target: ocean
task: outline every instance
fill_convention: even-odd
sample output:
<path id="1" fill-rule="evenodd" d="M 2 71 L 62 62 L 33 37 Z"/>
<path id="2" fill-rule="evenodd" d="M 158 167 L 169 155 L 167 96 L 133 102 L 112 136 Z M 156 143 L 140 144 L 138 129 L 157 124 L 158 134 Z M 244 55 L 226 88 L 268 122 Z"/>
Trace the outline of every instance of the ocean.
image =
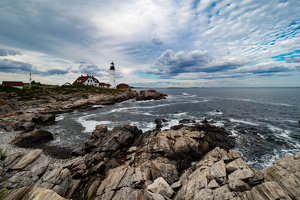
<path id="1" fill-rule="evenodd" d="M 93 109 L 62 114 L 57 117 L 55 124 L 45 127 L 45 129 L 52 132 L 55 139 L 50 143 L 52 145 L 76 148 L 81 146 L 98 124 L 106 124 L 110 130 L 116 126 L 121 126 L 125 123 L 136 126 L 144 131 L 156 129 L 155 119 L 162 118 L 168 121 L 162 129 L 167 129 L 174 125 L 177 125 L 181 119 L 192 119 L 200 122 L 205 118 L 213 125 L 224 128 L 229 131 L 236 140 L 236 147 L 234 148 L 249 165 L 257 170 L 259 170 L 269 165 L 274 161 L 286 155 L 292 155 L 300 151 L 300 88 L 178 88 L 170 89 L 155 89 L 168 95 L 167 99 L 156 101 L 152 100 L 148 101 L 136 101 L 133 99 L 112 105 L 103 106 L 101 105 L 95 105 Z"/>

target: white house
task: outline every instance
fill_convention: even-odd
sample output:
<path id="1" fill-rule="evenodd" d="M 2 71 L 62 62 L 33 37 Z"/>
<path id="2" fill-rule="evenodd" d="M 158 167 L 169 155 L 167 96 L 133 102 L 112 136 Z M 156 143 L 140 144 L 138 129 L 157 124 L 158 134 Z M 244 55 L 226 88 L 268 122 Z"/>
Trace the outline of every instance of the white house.
<path id="1" fill-rule="evenodd" d="M 73 84 L 74 85 L 80 85 L 78 84 L 87 85 L 93 85 L 91 86 L 99 87 L 99 81 L 93 76 L 89 76 L 87 73 L 87 76 L 84 76 L 82 75 L 75 80 Z"/>

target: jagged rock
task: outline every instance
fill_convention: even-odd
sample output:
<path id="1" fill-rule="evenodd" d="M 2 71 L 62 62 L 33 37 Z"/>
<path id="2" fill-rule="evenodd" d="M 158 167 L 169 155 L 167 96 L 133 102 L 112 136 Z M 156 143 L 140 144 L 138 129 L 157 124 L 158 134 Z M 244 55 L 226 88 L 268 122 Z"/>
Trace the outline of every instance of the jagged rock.
<path id="1" fill-rule="evenodd" d="M 24 125 L 23 123 L 19 129 L 22 130 L 24 130 L 26 132 L 33 131 L 35 127 L 35 124 L 31 122 L 25 122 Z"/>
<path id="2" fill-rule="evenodd" d="M 232 182 L 236 180 L 246 180 L 246 181 L 253 177 L 254 175 L 254 171 L 252 169 L 248 168 L 244 169 L 239 169 L 235 171 L 229 175 L 228 176 L 229 182 Z"/>
<path id="3" fill-rule="evenodd" d="M 159 129 L 163 127 L 163 123 L 164 123 L 168 121 L 165 119 L 155 119 L 156 129 Z"/>
<path id="4" fill-rule="evenodd" d="M 215 179 L 214 179 L 210 181 L 208 185 L 208 188 L 213 189 L 220 187 L 219 186 L 219 185 L 216 181 Z"/>
<path id="5" fill-rule="evenodd" d="M 95 199 L 112 199 L 116 195 L 120 196 L 124 195 L 128 195 L 129 192 L 131 197 L 132 195 L 132 199 L 137 199 L 138 194 L 142 191 L 138 190 L 134 191 L 132 188 L 139 185 L 139 182 L 143 182 L 143 177 L 137 174 L 139 174 L 139 173 L 135 168 L 129 167 L 123 165 L 116 168 L 112 169 L 107 172 L 107 176 L 102 182 L 97 191 Z M 116 194 L 117 189 L 119 192 L 121 188 L 122 189 L 120 193 Z"/>
<path id="6" fill-rule="evenodd" d="M 79 185 L 80 181 L 79 182 L 73 179 L 72 180 L 72 175 L 70 170 L 66 168 L 58 166 L 56 167 L 52 167 L 48 158 L 42 152 L 42 150 L 33 150 L 22 153 L 16 153 L 9 156 L 2 162 L 0 162 L 0 166 L 3 166 L 3 170 L 1 172 L 1 176 L 4 178 L 0 184 L 0 188 L 15 189 L 21 188 L 25 186 L 28 187 L 38 187 L 52 190 L 51 193 L 55 192 L 59 195 L 67 197 L 68 196 L 72 196 L 76 189 Z M 21 190 L 19 191 L 15 191 L 19 194 Z"/>
<path id="7" fill-rule="evenodd" d="M 114 152 L 118 150 L 118 149 L 129 148 L 134 141 L 134 138 L 137 138 L 142 132 L 141 130 L 137 129 L 137 128 L 125 123 L 123 127 L 116 127 L 112 129 L 114 130 L 108 131 L 106 125 L 98 125 L 92 135 L 91 138 L 86 141 L 83 146 L 79 148 L 74 150 L 72 153 L 74 155 L 80 155 L 88 153 L 92 151 L 92 149 L 96 150 L 98 152 Z"/>
<path id="8" fill-rule="evenodd" d="M 2 200 L 26 200 L 30 199 L 41 200 L 64 200 L 66 199 L 62 197 L 55 193 L 54 191 L 42 188 L 34 187 L 35 188 L 25 187 L 21 187 L 23 188 L 14 189 L 11 191 L 6 195 L 4 197 Z"/>
<path id="9" fill-rule="evenodd" d="M 48 114 L 40 115 L 41 114 L 37 115 L 32 118 L 32 122 L 37 123 L 44 125 L 47 125 L 53 123 L 55 120 L 55 115 L 53 114 Z"/>
<path id="10" fill-rule="evenodd" d="M 13 109 L 8 105 L 3 104 L 1 105 L 0 106 L 0 115 L 8 113 L 13 111 Z"/>
<path id="11" fill-rule="evenodd" d="M 173 183 L 171 186 L 172 189 L 176 189 L 180 187 L 181 187 L 181 181 L 176 181 L 178 182 Z"/>
<path id="12" fill-rule="evenodd" d="M 2 105 L 7 105 L 7 103 L 2 99 L 0 99 L 0 108 L 2 108 Z M 1 113 L 1 112 L 0 111 L 0 113 Z"/>
<path id="13" fill-rule="evenodd" d="M 53 140 L 53 136 L 51 132 L 43 130 L 37 129 L 39 130 L 36 130 L 16 136 L 16 138 L 9 143 L 14 144 L 21 147 L 31 147 L 33 143 L 43 143 L 48 141 Z"/>
<path id="14" fill-rule="evenodd" d="M 298 159 L 299 153 L 294 156 L 295 157 L 287 156 L 286 156 L 274 162 L 272 166 L 266 168 L 265 182 L 266 181 L 275 181 L 294 199 L 299 199 L 300 197 L 300 189 L 299 191 L 300 185 L 300 160 Z"/>
<path id="15" fill-rule="evenodd" d="M 243 181 L 239 179 L 234 181 L 229 182 L 229 187 L 233 190 L 239 192 L 249 191 L 251 189 L 249 185 Z"/>
<path id="16" fill-rule="evenodd" d="M 157 90 L 151 89 L 147 89 L 149 90 L 141 90 L 139 95 L 136 96 L 136 100 L 138 101 L 145 100 L 152 100 L 150 99 L 158 100 L 165 99 L 167 95 L 156 91 Z"/>
<path id="17" fill-rule="evenodd" d="M 154 183 L 150 185 L 147 186 L 147 189 L 154 193 L 156 193 L 168 198 L 169 198 L 173 195 L 174 191 L 168 183 L 161 177 L 160 177 L 156 179 L 155 179 Z"/>
<path id="18" fill-rule="evenodd" d="M 35 151 L 30 151 L 23 153 L 17 153 L 10 156 L 5 160 L 3 173 L 6 173 L 2 176 L 5 178 L 5 182 L 0 183 L 0 187 L 12 189 L 17 188 L 24 186 L 34 186 L 37 181 L 39 180 L 39 176 L 44 173 L 48 169 L 49 161 L 47 157 L 43 155 L 41 150 L 33 150 Z"/>
<path id="19" fill-rule="evenodd" d="M 171 164 L 167 163 L 162 163 L 158 161 L 160 160 L 155 160 L 151 162 L 151 173 L 154 180 L 160 177 L 164 178 L 170 185 L 177 181 L 178 181 L 178 172 L 175 166 Z"/>
<path id="20" fill-rule="evenodd" d="M 144 195 L 147 200 L 165 200 L 165 198 L 161 195 L 157 193 L 153 193 L 147 190 L 145 190 L 144 193 Z"/>
<path id="21" fill-rule="evenodd" d="M 183 119 L 178 122 L 182 124 L 196 123 L 196 121 L 191 119 Z"/>
<path id="22" fill-rule="evenodd" d="M 251 190 L 251 194 L 254 200 L 255 199 L 280 199 L 291 200 L 288 193 L 283 189 L 280 186 L 277 182 L 265 182 L 260 185 L 255 187 Z M 299 195 L 298 197 L 294 197 L 295 199 L 299 199 Z M 299 192 L 299 188 L 298 186 L 298 190 Z"/>

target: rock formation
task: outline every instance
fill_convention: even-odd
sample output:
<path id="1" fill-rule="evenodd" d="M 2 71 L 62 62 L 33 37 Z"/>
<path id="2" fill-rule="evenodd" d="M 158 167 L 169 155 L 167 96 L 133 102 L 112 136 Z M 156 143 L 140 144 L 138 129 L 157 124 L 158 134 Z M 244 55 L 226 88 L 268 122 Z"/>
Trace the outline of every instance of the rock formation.
<path id="1" fill-rule="evenodd" d="M 157 90 L 152 89 L 148 89 L 146 90 L 141 90 L 139 95 L 137 95 L 136 99 L 137 101 L 146 100 L 153 100 L 151 99 L 158 100 L 165 99 L 167 95 L 156 91 Z"/>
<path id="2" fill-rule="evenodd" d="M 5 160 L 0 163 L 0 188 L 7 188 L 12 191 L 3 198 L 8 199 L 24 200 L 39 196 L 46 196 L 50 199 L 61 199 L 73 197 L 77 199 L 86 199 L 89 195 L 93 200 L 108 199 L 172 199 L 176 200 L 201 199 L 232 199 L 236 200 L 269 199 L 299 199 L 300 195 L 300 152 L 293 156 L 286 156 L 274 162 L 274 164 L 259 171 L 250 168 L 248 164 L 242 160 L 236 151 L 227 152 L 223 149 L 216 147 L 194 164 L 182 171 L 178 170 L 175 161 L 160 157 L 138 165 L 137 163 L 131 164 L 132 156 L 127 156 L 126 161 L 115 166 L 104 173 L 104 168 L 109 162 L 105 152 L 90 153 L 85 159 L 79 158 L 62 166 L 52 166 L 46 156 L 44 156 L 41 150 L 32 150 L 25 153 L 18 153 L 11 155 Z M 133 152 L 136 148 L 132 146 L 127 152 Z"/>

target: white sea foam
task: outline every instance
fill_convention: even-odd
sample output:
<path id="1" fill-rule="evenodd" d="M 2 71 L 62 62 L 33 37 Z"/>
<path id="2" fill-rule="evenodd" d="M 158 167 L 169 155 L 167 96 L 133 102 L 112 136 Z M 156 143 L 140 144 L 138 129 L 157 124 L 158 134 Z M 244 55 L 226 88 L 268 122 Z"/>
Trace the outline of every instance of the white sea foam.
<path id="1" fill-rule="evenodd" d="M 217 115 L 222 115 L 224 114 L 220 111 L 214 110 L 216 111 L 211 111 L 206 113 L 206 114 L 214 116 Z"/>
<path id="2" fill-rule="evenodd" d="M 268 137 L 260 133 L 257 133 L 257 134 L 260 138 L 264 139 L 264 140 L 268 138 Z"/>
<path id="3" fill-rule="evenodd" d="M 194 165 L 198 162 L 196 161 L 192 162 L 191 161 L 191 165 Z"/>
<path id="4" fill-rule="evenodd" d="M 224 127 L 224 123 L 222 121 L 218 121 L 214 123 L 215 126 L 220 127 Z"/>
<path id="5" fill-rule="evenodd" d="M 182 95 L 187 96 L 189 94 L 186 93 L 182 93 Z"/>
<path id="6" fill-rule="evenodd" d="M 55 121 L 59 121 L 64 119 L 65 115 L 63 114 L 61 114 L 55 118 Z"/>
<path id="7" fill-rule="evenodd" d="M 282 129 L 269 124 L 268 123 L 268 128 L 273 132 L 279 134 L 279 136 L 287 138 L 291 138 L 289 136 L 291 132 L 292 131 Z"/>
<path id="8" fill-rule="evenodd" d="M 104 107 L 102 105 L 94 105 L 92 106 L 93 108 Z"/>
<path id="9" fill-rule="evenodd" d="M 110 124 L 113 122 L 109 121 L 100 121 L 90 120 L 86 120 L 86 118 L 85 117 L 81 117 L 76 120 L 76 121 L 82 125 L 85 129 L 84 132 L 92 132 L 95 128 L 97 125 L 102 124 Z"/>
<path id="10" fill-rule="evenodd" d="M 187 112 L 183 112 L 181 113 L 171 114 L 172 116 L 179 117 L 186 115 L 187 115 Z"/>
<path id="11" fill-rule="evenodd" d="M 167 126 L 163 126 L 162 130 L 163 129 L 170 129 L 171 127 L 179 124 L 179 119 L 172 119 L 168 121 L 168 125 Z"/>
<path id="12" fill-rule="evenodd" d="M 238 137 L 238 132 L 236 130 L 232 130 L 230 131 L 231 133 L 234 137 Z"/>
<path id="13" fill-rule="evenodd" d="M 229 120 L 232 122 L 241 123 L 250 125 L 255 126 L 260 126 L 257 124 L 252 122 L 240 120 L 230 118 Z"/>

